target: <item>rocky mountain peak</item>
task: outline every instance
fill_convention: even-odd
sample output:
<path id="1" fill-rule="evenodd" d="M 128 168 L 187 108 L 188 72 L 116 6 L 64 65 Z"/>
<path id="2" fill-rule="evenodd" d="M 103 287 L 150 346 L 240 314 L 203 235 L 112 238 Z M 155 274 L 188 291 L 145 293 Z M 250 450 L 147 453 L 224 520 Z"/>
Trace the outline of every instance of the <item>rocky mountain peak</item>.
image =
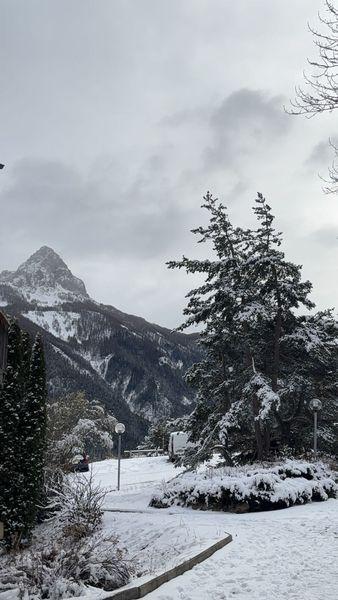
<path id="1" fill-rule="evenodd" d="M 99 399 L 120 420 L 128 425 L 125 437 L 129 444 L 138 444 L 146 431 L 146 423 L 171 416 L 176 417 L 189 413 L 194 406 L 195 392 L 188 386 L 183 377 L 186 370 L 202 357 L 194 337 L 181 333 L 173 332 L 133 315 L 126 314 L 112 306 L 97 303 L 89 298 L 84 283 L 72 274 L 65 262 L 51 247 L 43 246 L 14 271 L 3 271 L 0 275 L 0 305 L 9 316 L 14 315 L 24 330 L 28 331 L 33 339 L 38 332 L 44 338 L 49 395 L 55 399 L 67 393 L 84 390 L 90 400 Z"/>
<path id="2" fill-rule="evenodd" d="M 4 284 L 16 289 L 26 300 L 36 300 L 44 304 L 57 304 L 61 302 L 84 299 L 89 298 L 84 284 L 82 280 L 74 276 L 66 264 L 58 254 L 51 248 L 47 246 L 42 246 L 13 272 L 7 271 L 0 272 L 0 284 Z"/>

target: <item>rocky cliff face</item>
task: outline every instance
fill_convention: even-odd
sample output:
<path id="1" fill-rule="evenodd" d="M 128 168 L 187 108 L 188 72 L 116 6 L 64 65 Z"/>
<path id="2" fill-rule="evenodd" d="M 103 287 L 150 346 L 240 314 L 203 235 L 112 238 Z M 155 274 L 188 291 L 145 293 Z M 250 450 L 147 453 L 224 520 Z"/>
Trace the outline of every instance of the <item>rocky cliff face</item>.
<path id="1" fill-rule="evenodd" d="M 119 419 L 125 421 L 129 431 L 128 438 L 131 444 L 137 442 L 145 432 L 148 423 L 162 416 L 175 417 L 191 412 L 194 404 L 194 395 L 183 380 L 184 373 L 191 364 L 200 358 L 195 336 L 172 332 L 135 316 L 126 314 L 113 307 L 97 303 L 88 296 L 84 283 L 73 275 L 65 263 L 52 249 L 44 246 L 34 254 L 14 272 L 3 271 L 0 275 L 0 304 L 7 314 L 18 316 L 22 326 L 33 334 L 40 331 L 44 336 L 47 358 L 49 393 L 55 397 L 63 393 L 83 389 L 89 397 L 102 401 Z"/>
<path id="2" fill-rule="evenodd" d="M 73 275 L 67 266 L 57 253 L 52 249 L 46 246 L 43 246 L 18 268 L 15 272 L 3 271 L 0 275 L 0 283 L 6 285 L 6 284 L 13 288 L 20 297 L 30 302 L 36 302 L 40 305 L 55 305 L 66 301 L 79 300 L 84 300 L 89 298 L 84 283 L 79 279 Z"/>

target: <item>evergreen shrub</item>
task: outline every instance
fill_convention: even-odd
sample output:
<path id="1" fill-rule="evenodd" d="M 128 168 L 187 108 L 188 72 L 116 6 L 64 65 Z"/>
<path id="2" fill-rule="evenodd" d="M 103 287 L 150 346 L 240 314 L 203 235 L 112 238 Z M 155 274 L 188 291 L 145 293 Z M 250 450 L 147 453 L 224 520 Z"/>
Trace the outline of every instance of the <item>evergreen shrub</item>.
<path id="1" fill-rule="evenodd" d="M 254 465 L 247 467 L 220 467 L 206 470 L 188 471 L 178 476 L 169 483 L 163 484 L 162 489 L 155 493 L 151 500 L 150 505 L 159 508 L 166 508 L 173 505 L 187 506 L 195 509 L 243 512 L 279 509 L 314 501 L 321 501 L 337 497 L 338 488 L 332 476 L 321 463 L 314 464 L 291 460 L 281 464 L 268 465 L 266 462 L 263 466 Z"/>

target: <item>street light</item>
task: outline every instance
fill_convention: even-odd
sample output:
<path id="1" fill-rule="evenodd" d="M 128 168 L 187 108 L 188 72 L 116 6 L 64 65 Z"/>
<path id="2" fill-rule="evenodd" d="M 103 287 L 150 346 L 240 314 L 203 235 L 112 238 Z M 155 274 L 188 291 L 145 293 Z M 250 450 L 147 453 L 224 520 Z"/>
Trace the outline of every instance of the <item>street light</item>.
<path id="1" fill-rule="evenodd" d="M 120 470 L 121 450 L 121 436 L 125 431 L 125 425 L 122 423 L 116 423 L 115 427 L 115 431 L 118 435 L 118 480 L 117 489 L 120 490 Z"/>
<path id="2" fill-rule="evenodd" d="M 317 458 L 317 421 L 318 413 L 322 408 L 322 404 L 320 400 L 318 399 L 312 399 L 310 403 L 310 409 L 313 411 L 314 415 L 314 448 L 313 446 L 314 451 L 314 455 L 315 461 Z"/>

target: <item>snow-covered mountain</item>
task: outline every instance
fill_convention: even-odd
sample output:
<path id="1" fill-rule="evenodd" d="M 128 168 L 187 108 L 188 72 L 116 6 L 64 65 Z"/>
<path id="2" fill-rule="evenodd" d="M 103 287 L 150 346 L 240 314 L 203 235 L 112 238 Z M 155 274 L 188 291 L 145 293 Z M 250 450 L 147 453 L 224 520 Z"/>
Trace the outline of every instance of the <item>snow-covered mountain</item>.
<path id="1" fill-rule="evenodd" d="M 53 397 L 66 392 L 84 389 L 90 398 L 95 398 L 106 404 L 119 419 L 125 421 L 128 427 L 130 444 L 139 440 L 146 429 L 148 423 L 163 415 L 176 417 L 192 411 L 194 401 L 193 393 L 182 378 L 187 368 L 201 356 L 194 336 L 170 331 L 136 316 L 126 314 L 113 307 L 100 304 L 90 298 L 82 281 L 73 275 L 60 256 L 49 247 L 43 246 L 14 272 L 4 271 L 0 274 L 0 304 L 8 314 L 17 316 L 22 326 L 33 334 L 40 330 L 44 336 L 47 359 L 49 390 Z"/>
<path id="2" fill-rule="evenodd" d="M 7 285 L 14 289 L 22 298 L 30 302 L 36 301 L 39 305 L 51 306 L 60 304 L 67 301 L 84 300 L 89 299 L 84 283 L 78 278 L 73 275 L 67 266 L 57 253 L 52 249 L 46 246 L 43 246 L 22 264 L 18 268 L 15 272 L 3 271 L 0 275 L 0 283 Z"/>

